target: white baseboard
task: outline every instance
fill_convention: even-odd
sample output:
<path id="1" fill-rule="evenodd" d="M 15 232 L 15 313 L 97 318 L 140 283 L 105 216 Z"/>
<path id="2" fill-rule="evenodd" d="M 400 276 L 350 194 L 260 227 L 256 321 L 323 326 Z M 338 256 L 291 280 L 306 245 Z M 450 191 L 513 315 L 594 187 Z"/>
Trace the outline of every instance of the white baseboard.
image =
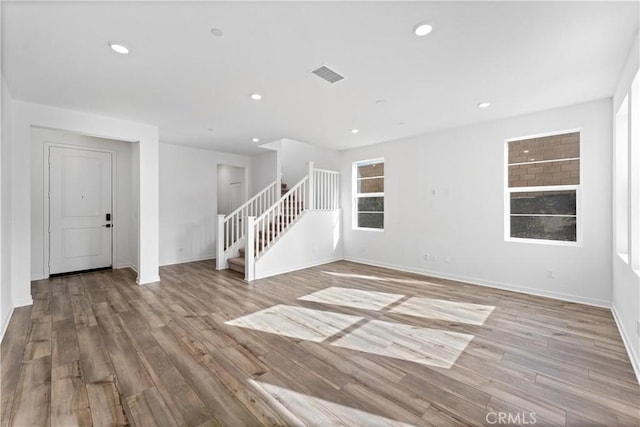
<path id="1" fill-rule="evenodd" d="M 0 343 L 4 337 L 10 321 L 11 317 L 14 312 L 15 308 L 32 305 L 33 301 L 30 296 L 24 298 L 12 301 L 13 304 L 8 314 L 5 319 L 1 319 L 4 321 L 0 326 L 1 330 L 0 337 Z"/>
<path id="2" fill-rule="evenodd" d="M 343 260 L 343 257 L 333 257 L 327 259 L 314 261 L 300 264 L 292 266 L 288 266 L 286 270 L 275 270 L 263 272 L 259 277 L 256 273 L 255 280 L 270 277 L 277 275 L 313 267 L 338 261 Z"/>
<path id="3" fill-rule="evenodd" d="M 3 339 L 9 324 L 11 318 L 14 311 L 15 307 L 12 307 L 9 312 L 5 319 L 3 319 L 3 322 L 1 328 L 0 339 L 1 343 Z"/>
<path id="4" fill-rule="evenodd" d="M 161 280 L 159 275 L 157 275 L 157 276 L 141 278 L 138 276 L 136 279 L 136 283 L 139 285 L 143 285 L 155 283 L 160 282 Z"/>
<path id="5" fill-rule="evenodd" d="M 635 374 L 639 383 L 640 381 L 640 359 L 638 354 L 636 354 L 629 335 L 625 329 L 615 308 L 616 307 L 612 305 L 611 310 L 617 326 L 619 330 L 624 344 L 628 354 Z"/>
<path id="6" fill-rule="evenodd" d="M 199 257 L 195 257 L 180 259 L 168 261 L 165 261 L 160 264 L 160 266 L 166 266 L 186 263 L 193 262 L 209 260 L 215 259 L 215 255 L 208 254 L 210 255 L 208 255 L 203 256 Z"/>
<path id="7" fill-rule="evenodd" d="M 13 300 L 13 304 L 14 308 L 15 308 L 32 305 L 33 304 L 33 300 L 31 296 L 30 296 L 19 299 L 15 299 Z"/>
<path id="8" fill-rule="evenodd" d="M 431 277 L 458 281 L 476 285 L 517 292 L 533 295 L 551 298 L 564 301 L 585 304 L 605 308 L 611 308 L 611 303 L 605 300 L 593 299 L 585 297 L 549 291 L 542 291 L 538 289 L 530 288 L 499 282 L 487 281 L 470 277 L 444 274 L 426 270 L 421 270 L 409 267 L 386 263 L 382 263 L 353 257 L 345 257 L 344 260 L 369 265 L 418 274 Z"/>

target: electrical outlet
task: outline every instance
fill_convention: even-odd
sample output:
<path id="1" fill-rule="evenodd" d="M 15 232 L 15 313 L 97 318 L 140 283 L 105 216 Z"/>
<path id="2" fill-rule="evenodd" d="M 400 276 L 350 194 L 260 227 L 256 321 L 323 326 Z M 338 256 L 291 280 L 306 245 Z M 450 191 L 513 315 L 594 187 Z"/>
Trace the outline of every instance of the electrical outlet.
<path id="1" fill-rule="evenodd" d="M 425 253 L 424 256 L 424 261 L 428 261 L 429 257 L 427 253 Z"/>
<path id="2" fill-rule="evenodd" d="M 545 274 L 548 279 L 553 279 L 554 277 L 554 271 L 552 270 L 547 270 Z"/>

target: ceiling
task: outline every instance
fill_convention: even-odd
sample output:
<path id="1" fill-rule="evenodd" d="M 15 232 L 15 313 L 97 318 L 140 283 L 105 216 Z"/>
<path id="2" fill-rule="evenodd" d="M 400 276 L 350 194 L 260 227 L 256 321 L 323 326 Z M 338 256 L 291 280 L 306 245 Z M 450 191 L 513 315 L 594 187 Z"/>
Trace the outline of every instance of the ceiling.
<path id="1" fill-rule="evenodd" d="M 161 142 L 249 154 L 260 151 L 251 139 L 260 137 L 260 143 L 288 138 L 338 150 L 603 98 L 611 96 L 638 27 L 639 2 L 159 2 L 2 2 L 2 71 L 14 99 L 96 113 L 159 126 Z M 332 85 L 310 73 L 323 64 L 346 77 Z M 432 23 L 434 31 L 426 37 L 416 37 L 411 29 L 421 21 Z M 120 41 L 132 50 L 128 55 L 119 55 L 108 48 L 109 41 Z M 250 93 L 261 93 L 261 101 L 250 100 Z M 490 108 L 479 109 L 477 103 L 491 101 Z M 222 36 L 211 35 L 212 28 L 222 29 Z"/>

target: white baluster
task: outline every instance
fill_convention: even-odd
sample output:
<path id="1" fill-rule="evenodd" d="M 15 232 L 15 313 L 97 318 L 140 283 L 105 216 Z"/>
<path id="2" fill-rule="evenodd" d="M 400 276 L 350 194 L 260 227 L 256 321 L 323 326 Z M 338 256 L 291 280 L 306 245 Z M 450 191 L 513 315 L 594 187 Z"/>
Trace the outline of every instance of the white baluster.
<path id="1" fill-rule="evenodd" d="M 216 242 L 216 269 L 220 270 L 225 268 L 224 237 L 224 221 L 225 215 L 219 214 L 217 217 L 217 226 L 216 231 L 217 235 Z"/>
<path id="2" fill-rule="evenodd" d="M 245 257 L 245 280 L 250 281 L 254 280 L 255 276 L 255 265 L 254 246 L 255 234 L 254 236 L 255 222 L 255 216 L 247 216 L 247 241 Z"/>

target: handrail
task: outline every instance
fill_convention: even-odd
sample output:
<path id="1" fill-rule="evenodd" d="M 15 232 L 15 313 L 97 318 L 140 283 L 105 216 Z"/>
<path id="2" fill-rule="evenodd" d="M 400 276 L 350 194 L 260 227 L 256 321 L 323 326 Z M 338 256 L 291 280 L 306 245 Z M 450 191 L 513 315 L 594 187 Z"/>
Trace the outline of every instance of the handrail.
<path id="1" fill-rule="evenodd" d="M 237 213 L 245 207 L 245 205 L 249 205 L 265 193 L 272 189 L 272 187 L 276 188 L 277 184 L 277 181 L 274 181 L 262 190 L 255 195 L 250 199 L 235 210 L 229 214 L 225 216 L 225 219 L 230 217 Z"/>
<path id="2" fill-rule="evenodd" d="M 338 171 L 329 170 L 323 169 L 313 168 L 314 171 L 326 173 L 331 174 L 339 175 L 342 174 Z"/>
<path id="3" fill-rule="evenodd" d="M 248 216 L 255 216 L 260 214 L 273 205 L 277 199 L 277 195 L 280 190 L 278 187 L 278 181 L 276 180 L 226 216 L 218 215 L 216 268 L 221 269 L 225 268 L 228 256 L 227 252 L 230 248 L 237 247 L 239 242 L 245 238 L 247 226 L 246 225 Z"/>

